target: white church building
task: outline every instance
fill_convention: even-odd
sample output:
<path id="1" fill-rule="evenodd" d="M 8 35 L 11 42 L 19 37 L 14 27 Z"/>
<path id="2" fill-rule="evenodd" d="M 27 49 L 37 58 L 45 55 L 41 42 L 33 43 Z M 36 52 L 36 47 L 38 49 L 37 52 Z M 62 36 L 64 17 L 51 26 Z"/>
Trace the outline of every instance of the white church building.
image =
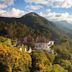
<path id="1" fill-rule="evenodd" d="M 36 49 L 39 49 L 46 50 L 51 53 L 55 52 L 51 49 L 52 48 L 50 47 L 54 45 L 54 41 L 50 41 L 47 43 L 36 43 L 34 44 Z"/>

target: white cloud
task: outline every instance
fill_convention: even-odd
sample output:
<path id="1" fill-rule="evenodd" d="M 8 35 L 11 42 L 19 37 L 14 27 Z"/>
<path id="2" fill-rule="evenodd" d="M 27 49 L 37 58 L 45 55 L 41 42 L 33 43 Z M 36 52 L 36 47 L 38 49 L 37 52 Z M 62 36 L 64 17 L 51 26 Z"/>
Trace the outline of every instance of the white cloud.
<path id="1" fill-rule="evenodd" d="M 2 9 L 8 7 L 10 5 L 14 4 L 14 0 L 0 0 L 0 9 Z"/>
<path id="2" fill-rule="evenodd" d="M 8 6 L 4 4 L 0 4 L 0 9 L 5 8 Z"/>
<path id="3" fill-rule="evenodd" d="M 26 3 L 33 4 L 31 3 L 39 4 L 43 4 L 47 6 L 58 7 L 67 8 L 72 7 L 72 0 L 25 0 Z"/>
<path id="4" fill-rule="evenodd" d="M 60 21 L 64 20 L 70 23 L 72 22 L 72 15 L 71 15 L 67 12 L 62 13 L 58 13 L 50 11 L 46 11 L 44 12 L 40 12 L 39 14 L 44 17 L 48 19 L 54 21 L 52 20 L 56 21 Z"/>
<path id="5" fill-rule="evenodd" d="M 31 3 L 30 4 L 32 3 L 41 4 L 47 4 L 48 2 L 48 0 L 23 0 L 27 3 Z"/>
<path id="6" fill-rule="evenodd" d="M 38 10 L 44 7 L 40 5 L 28 5 L 27 4 L 26 9 L 28 9 L 32 11 Z"/>
<path id="7" fill-rule="evenodd" d="M 53 7 L 55 5 L 57 7 L 67 8 L 72 7 L 72 0 L 63 0 L 61 1 L 57 1 L 53 2 Z"/>
<path id="8" fill-rule="evenodd" d="M 43 7 L 40 5 L 36 5 L 38 6 L 31 6 L 31 9 L 34 10 L 38 10 Z"/>
<path id="9" fill-rule="evenodd" d="M 0 10 L 0 16 L 7 17 L 19 17 L 23 16 L 26 12 L 15 8 L 12 8 L 10 11 Z"/>

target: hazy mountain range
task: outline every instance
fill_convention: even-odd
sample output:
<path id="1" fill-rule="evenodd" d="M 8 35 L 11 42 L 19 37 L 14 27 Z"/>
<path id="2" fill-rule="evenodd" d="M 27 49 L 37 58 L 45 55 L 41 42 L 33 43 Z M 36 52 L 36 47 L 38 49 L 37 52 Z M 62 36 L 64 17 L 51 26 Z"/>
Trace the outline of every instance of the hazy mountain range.
<path id="1" fill-rule="evenodd" d="M 67 22 L 68 21 L 57 21 L 53 23 L 56 23 L 56 25 L 60 25 L 58 26 L 63 27 L 67 29 L 72 30 L 72 24 Z"/>

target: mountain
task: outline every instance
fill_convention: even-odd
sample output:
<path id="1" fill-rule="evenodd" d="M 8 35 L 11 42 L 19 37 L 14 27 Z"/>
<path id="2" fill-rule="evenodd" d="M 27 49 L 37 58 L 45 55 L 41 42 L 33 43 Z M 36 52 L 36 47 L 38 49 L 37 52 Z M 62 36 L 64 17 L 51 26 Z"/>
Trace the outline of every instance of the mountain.
<path id="1" fill-rule="evenodd" d="M 54 23 L 57 23 L 62 26 L 68 29 L 71 29 L 72 31 L 72 24 L 67 22 L 68 21 L 57 21 Z"/>
<path id="2" fill-rule="evenodd" d="M 63 32 L 64 30 L 64 34 L 65 32 L 67 36 L 68 35 L 71 40 L 72 38 L 72 24 L 67 22 L 68 21 L 57 21 L 55 22 L 54 22 L 58 28 L 62 30 Z"/>
<path id="3" fill-rule="evenodd" d="M 62 34 L 64 32 L 60 32 L 62 31 L 58 28 L 56 26 L 53 22 L 49 21 L 43 17 L 42 17 L 37 14 L 33 12 L 32 12 L 30 13 L 29 13 L 25 15 L 20 18 L 12 18 L 4 17 L 0 17 L 0 35 L 6 36 L 12 38 L 20 38 L 24 37 L 29 36 L 32 38 L 41 37 L 39 36 L 44 37 L 45 37 L 45 38 L 53 40 L 57 42 L 60 42 L 61 38 L 62 38 L 66 35 Z"/>
<path id="4" fill-rule="evenodd" d="M 67 22 L 68 21 L 57 21 L 53 22 L 58 26 L 61 27 L 63 27 L 63 28 L 68 30 L 72 30 L 72 24 Z"/>
<path id="5" fill-rule="evenodd" d="M 69 41 L 72 41 L 70 37 L 66 31 L 64 30 L 66 29 L 68 31 L 67 29 L 62 26 L 63 27 L 61 27 L 57 25 L 56 24 L 56 23 L 50 21 L 41 16 L 40 16 L 37 14 L 33 12 L 29 13 L 25 15 L 20 18 L 12 18 L 4 17 L 0 17 L 0 71 L 3 72 L 3 71 L 6 72 L 60 72 L 58 71 L 63 72 L 72 72 L 72 42 Z M 47 41 L 53 40 L 55 42 L 54 45 L 49 49 L 54 52 L 52 53 L 53 52 L 49 52 L 46 50 L 41 49 L 43 48 L 36 49 L 35 44 L 34 46 L 34 42 L 46 42 L 45 46 L 42 45 L 42 43 L 40 43 L 45 49 L 46 47 L 46 43 L 48 47 Z M 27 50 L 26 52 L 26 47 L 28 51 L 28 48 L 31 48 L 32 50 L 32 51 L 30 54 Z M 25 42 L 27 41 L 28 43 Z M 21 44 L 20 42 L 21 40 Z"/>

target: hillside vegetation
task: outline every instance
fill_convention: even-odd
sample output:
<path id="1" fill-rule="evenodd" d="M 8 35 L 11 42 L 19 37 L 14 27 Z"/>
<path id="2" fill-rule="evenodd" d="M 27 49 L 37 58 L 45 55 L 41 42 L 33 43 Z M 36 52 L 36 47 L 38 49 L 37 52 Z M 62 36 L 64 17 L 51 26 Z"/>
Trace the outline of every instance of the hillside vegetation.
<path id="1" fill-rule="evenodd" d="M 60 45 L 55 45 L 51 48 L 53 49 L 55 53 L 53 54 L 46 52 L 48 51 L 42 50 L 33 49 L 32 53 L 29 53 L 24 51 L 20 51 L 19 48 L 15 47 L 13 47 L 13 43 L 12 43 L 13 41 L 11 39 L 7 38 L 5 38 L 1 36 L 0 39 L 0 72 L 59 72 L 57 71 L 64 72 L 72 72 L 72 52 L 71 52 L 68 50 L 67 49 L 68 45 L 66 46 L 67 42 L 66 44 L 64 43 L 63 43 Z"/>
<path id="2" fill-rule="evenodd" d="M 29 69 L 31 66 L 31 61 L 32 63 L 31 59 L 31 56 L 27 53 L 22 53 L 17 49 L 12 48 L 6 45 L 0 44 L 0 72 L 29 72 L 30 71 Z"/>
<path id="3" fill-rule="evenodd" d="M 72 72 L 72 44 L 70 38 L 68 38 L 68 35 L 57 27 L 56 26 L 53 22 L 49 21 L 46 19 L 42 17 L 35 13 L 31 12 L 32 13 L 27 14 L 20 18 L 12 18 L 0 17 L 0 72 Z M 46 43 L 51 40 L 55 42 L 55 43 L 51 48 L 54 52 L 53 54 L 48 52 L 47 50 L 40 49 L 36 49 L 34 45 L 35 42 L 41 42 Z M 30 47 L 32 48 L 32 52 L 30 53 L 25 51 L 25 48 L 29 48 Z M 24 49 L 22 50 L 24 51 L 20 51 L 20 48 Z"/>
<path id="4" fill-rule="evenodd" d="M 48 39 L 52 39 L 56 41 L 56 42 L 60 42 L 63 37 L 65 36 L 63 32 L 59 31 L 61 30 L 57 28 L 55 24 L 42 17 L 35 13 L 30 13 L 28 14 L 27 14 L 20 18 L 5 18 L 7 17 L 3 18 L 5 17 L 0 17 L 0 35 L 5 36 L 10 38 L 14 38 L 12 39 L 17 38 L 25 38 L 23 37 L 27 36 L 25 37 L 30 36 L 32 39 L 37 37 L 38 36 L 43 36 Z"/>

